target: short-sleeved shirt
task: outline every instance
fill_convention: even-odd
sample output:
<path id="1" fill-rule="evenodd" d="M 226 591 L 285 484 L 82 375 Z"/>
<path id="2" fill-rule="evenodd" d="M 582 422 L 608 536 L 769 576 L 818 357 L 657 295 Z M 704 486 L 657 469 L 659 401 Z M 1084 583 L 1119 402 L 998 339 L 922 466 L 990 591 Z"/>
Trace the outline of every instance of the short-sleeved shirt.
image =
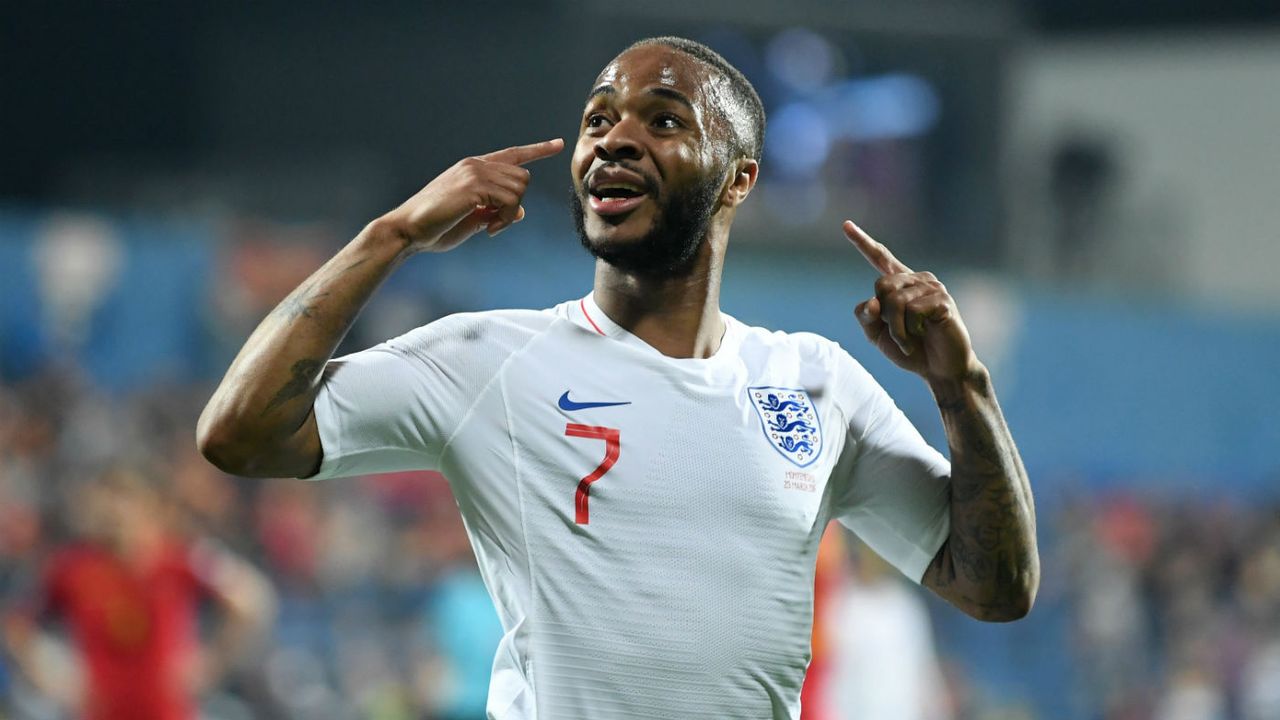
<path id="1" fill-rule="evenodd" d="M 727 330 L 715 355 L 705 359 L 668 358 L 609 319 L 589 296 L 542 311 L 493 311 L 449 316 L 366 351 L 332 361 L 314 408 L 325 455 L 317 479 L 408 469 L 440 469 L 449 480 L 504 631 L 490 682 L 488 715 L 499 720 L 582 718 L 799 718 L 799 696 L 809 658 L 815 557 L 827 521 L 839 519 L 906 575 L 918 581 L 949 532 L 949 464 L 924 440 L 870 375 L 837 344 L 813 334 L 772 332 L 723 317 Z"/>

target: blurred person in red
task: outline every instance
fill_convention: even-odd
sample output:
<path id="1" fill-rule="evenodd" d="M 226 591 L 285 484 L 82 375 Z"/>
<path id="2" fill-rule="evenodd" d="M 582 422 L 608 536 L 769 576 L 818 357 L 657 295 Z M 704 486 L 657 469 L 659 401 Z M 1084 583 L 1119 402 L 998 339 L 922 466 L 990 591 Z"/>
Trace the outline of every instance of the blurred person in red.
<path id="1" fill-rule="evenodd" d="M 81 538 L 55 550 L 44 565 L 36 591 L 22 607 L 5 614 L 4 643 L 23 675 L 43 694 L 85 720 L 185 720 L 196 717 L 196 699 L 202 691 L 215 687 L 227 670 L 242 657 L 272 618 L 275 597 L 266 579 L 245 562 L 208 541 L 184 538 L 161 492 L 144 473 L 132 468 L 114 467 L 79 491 L 72 508 Z M 63 621 L 80 668 L 51 664 L 41 650 L 41 627 L 53 620 Z M 210 643 L 202 647 L 199 635 L 199 611 L 202 598 L 214 600 L 222 616 Z"/>
<path id="2" fill-rule="evenodd" d="M 831 604 L 839 599 L 840 591 L 844 584 L 846 558 L 848 554 L 842 532 L 835 525 L 828 525 L 819 545 L 815 571 L 813 624 L 811 644 L 811 658 L 802 689 L 802 705 L 801 720 L 832 720 L 837 716 L 833 715 L 829 702 L 834 639 L 838 630 L 829 621 Z"/>

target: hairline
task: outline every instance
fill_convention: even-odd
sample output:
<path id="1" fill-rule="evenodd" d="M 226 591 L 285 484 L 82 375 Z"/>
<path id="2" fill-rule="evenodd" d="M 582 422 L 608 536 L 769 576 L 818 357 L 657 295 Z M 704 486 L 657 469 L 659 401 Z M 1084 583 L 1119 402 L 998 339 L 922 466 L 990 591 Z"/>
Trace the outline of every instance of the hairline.
<path id="1" fill-rule="evenodd" d="M 733 100 L 747 115 L 747 133 L 744 138 L 728 113 L 722 113 L 731 136 L 728 140 L 729 149 L 743 157 L 759 160 L 763 149 L 764 115 L 763 106 L 754 87 L 742 72 L 708 46 L 698 42 L 673 36 L 660 36 L 642 39 L 633 43 L 616 56 L 611 63 L 632 50 L 643 47 L 660 46 L 676 52 L 698 63 L 729 86 Z M 697 48 L 708 53 L 710 57 L 702 57 L 692 49 Z M 761 122 L 755 122 L 756 109 L 750 106 L 757 104 Z M 742 89 L 750 91 L 748 97 L 743 97 Z M 739 88 L 739 77 L 745 88 Z M 686 47 L 680 43 L 687 43 L 692 47 Z"/>

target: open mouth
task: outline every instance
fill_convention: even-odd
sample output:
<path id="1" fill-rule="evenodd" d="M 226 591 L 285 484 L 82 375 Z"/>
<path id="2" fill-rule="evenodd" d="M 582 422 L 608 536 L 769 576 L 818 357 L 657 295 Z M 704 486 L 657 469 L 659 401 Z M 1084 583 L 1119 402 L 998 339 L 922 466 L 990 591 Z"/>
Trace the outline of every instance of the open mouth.
<path id="1" fill-rule="evenodd" d="M 589 202 L 592 210 L 599 215 L 615 215 L 629 212 L 642 204 L 647 196 L 646 189 L 641 185 L 631 181 L 605 180 L 593 182 L 589 191 Z"/>

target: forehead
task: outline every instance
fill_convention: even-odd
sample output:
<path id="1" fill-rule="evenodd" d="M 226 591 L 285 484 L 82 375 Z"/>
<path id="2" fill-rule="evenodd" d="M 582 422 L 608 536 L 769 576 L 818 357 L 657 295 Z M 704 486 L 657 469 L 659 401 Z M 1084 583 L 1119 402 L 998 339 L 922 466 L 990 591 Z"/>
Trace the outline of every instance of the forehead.
<path id="1" fill-rule="evenodd" d="M 608 85 L 619 93 L 640 92 L 656 86 L 666 87 L 681 92 L 697 105 L 705 107 L 714 99 L 717 79 L 702 62 L 684 53 L 669 47 L 660 45 L 649 45 L 631 49 L 618 56 L 603 69 L 593 85 L 593 90 Z"/>

